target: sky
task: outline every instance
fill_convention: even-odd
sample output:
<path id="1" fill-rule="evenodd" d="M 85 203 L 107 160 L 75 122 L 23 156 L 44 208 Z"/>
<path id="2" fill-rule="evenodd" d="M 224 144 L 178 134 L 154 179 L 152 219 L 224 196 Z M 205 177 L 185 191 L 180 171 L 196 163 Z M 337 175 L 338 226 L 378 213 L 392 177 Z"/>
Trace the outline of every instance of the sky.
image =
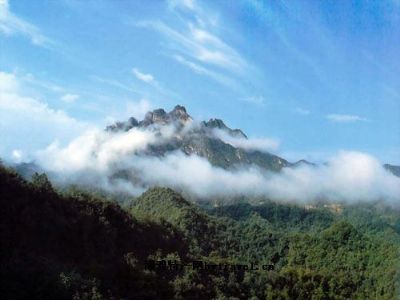
<path id="1" fill-rule="evenodd" d="M 228 126 L 241 129 L 252 138 L 270 138 L 280 143 L 274 152 L 291 161 L 303 158 L 314 161 L 324 161 L 338 151 L 360 151 L 372 155 L 382 162 L 400 165 L 400 45 L 400 0 L 364 1 L 262 1 L 258 0 L 216 1 L 177 0 L 161 1 L 43 0 L 32 1 L 0 0 L 0 158 L 18 161 L 29 160 L 34 152 L 45 148 L 55 141 L 66 144 L 88 128 L 104 128 L 107 124 L 134 116 L 141 119 L 148 110 L 160 107 L 170 110 L 177 104 L 184 105 L 193 118 L 200 120 L 214 117 L 223 119 Z"/>

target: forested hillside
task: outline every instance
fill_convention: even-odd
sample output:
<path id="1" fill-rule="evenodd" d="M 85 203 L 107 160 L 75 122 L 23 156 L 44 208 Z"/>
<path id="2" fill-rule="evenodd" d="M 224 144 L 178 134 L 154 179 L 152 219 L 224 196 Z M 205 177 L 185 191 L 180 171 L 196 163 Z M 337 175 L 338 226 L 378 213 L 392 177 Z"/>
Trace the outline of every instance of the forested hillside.
<path id="1" fill-rule="evenodd" d="M 1 203 L 0 220 L 1 255 L 0 286 L 2 299 L 397 299 L 399 294 L 400 246 L 400 211 L 378 203 L 345 206 L 338 212 L 322 205 L 309 208 L 293 204 L 280 204 L 266 199 L 257 205 L 249 199 L 217 207 L 194 204 L 169 188 L 152 188 L 122 208 L 114 202 L 73 188 L 57 191 L 44 174 L 35 174 L 29 183 L 9 169 L 0 167 L 0 195 Z M 194 260 L 209 265 L 209 269 L 193 268 Z M 181 268 L 168 268 L 168 261 L 187 265 Z M 157 263 L 166 260 L 166 269 L 157 267 Z M 246 270 L 253 263 L 259 270 Z"/>

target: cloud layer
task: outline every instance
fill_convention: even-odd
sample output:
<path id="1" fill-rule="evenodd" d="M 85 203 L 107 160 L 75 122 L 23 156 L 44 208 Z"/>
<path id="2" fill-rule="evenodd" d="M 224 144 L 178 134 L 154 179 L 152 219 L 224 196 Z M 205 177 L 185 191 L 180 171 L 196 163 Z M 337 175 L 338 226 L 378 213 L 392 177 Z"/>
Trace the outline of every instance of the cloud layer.
<path id="1" fill-rule="evenodd" d="M 179 151 L 171 152 L 164 156 L 160 157 L 146 155 L 148 146 L 162 143 L 175 134 L 174 127 L 164 127 L 161 132 L 153 129 L 146 130 L 134 128 L 127 132 L 113 134 L 97 130 L 87 132 L 73 141 L 66 148 L 55 144 L 37 154 L 38 162 L 47 170 L 58 174 L 58 179 L 68 183 L 76 183 L 92 185 L 112 191 L 126 192 L 136 196 L 148 187 L 156 185 L 167 186 L 188 192 L 196 197 L 203 198 L 233 196 L 237 195 L 264 196 L 277 200 L 306 202 L 321 199 L 333 201 L 365 201 L 386 200 L 393 204 L 400 204 L 400 179 L 387 172 L 375 158 L 367 154 L 356 152 L 341 152 L 331 158 L 327 164 L 315 167 L 304 165 L 294 168 L 285 168 L 279 173 L 273 173 L 251 166 L 233 171 L 212 166 L 206 159 L 195 155 L 188 156 Z"/>

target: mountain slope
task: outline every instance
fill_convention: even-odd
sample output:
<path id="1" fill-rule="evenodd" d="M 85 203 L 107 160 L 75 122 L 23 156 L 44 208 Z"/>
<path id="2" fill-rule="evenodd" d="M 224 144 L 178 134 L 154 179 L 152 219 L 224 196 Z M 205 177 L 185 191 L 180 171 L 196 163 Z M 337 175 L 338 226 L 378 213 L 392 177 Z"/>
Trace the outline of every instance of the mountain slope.
<path id="1" fill-rule="evenodd" d="M 165 281 L 143 271 L 143 260 L 160 249 L 165 253 L 177 252 L 184 258 L 187 247 L 181 236 L 169 226 L 149 222 L 143 223 L 139 222 L 116 204 L 104 201 L 83 193 L 76 193 L 66 196 L 59 195 L 52 188 L 46 177 L 35 175 L 33 184 L 27 183 L 14 173 L 0 167 L 0 238 L 2 242 L 0 253 L 0 282 L 2 299 L 82 299 L 100 297 L 107 294 L 125 296 L 138 299 L 150 299 L 164 297 L 172 297 L 172 292 Z"/>
<path id="2" fill-rule="evenodd" d="M 343 214 L 321 213 L 317 210 L 305 212 L 303 208 L 278 204 L 230 206 L 216 210 L 218 217 L 211 215 L 172 190 L 165 188 L 152 188 L 134 201 L 128 212 L 115 204 L 76 190 L 71 190 L 61 194 L 55 191 L 45 175 L 34 174 L 32 183 L 26 182 L 11 171 L 0 166 L 0 236 L 2 243 L 0 250 L 0 291 L 3 299 L 261 299 L 396 299 L 399 279 L 400 217 L 398 211 L 355 206 L 347 214 L 345 209 Z M 173 270 L 150 270 L 145 268 L 147 259 L 186 263 L 189 267 Z M 194 269 L 189 265 L 194 260 L 218 267 L 206 270 Z M 259 270 L 247 271 L 240 267 L 252 263 L 258 264 Z M 272 270 L 261 270 L 261 264 L 272 266 Z"/>
<path id="3" fill-rule="evenodd" d="M 130 212 L 136 217 L 142 219 L 149 219 L 156 222 L 160 222 L 165 221 L 182 231 L 185 236 L 191 237 L 192 245 L 192 251 L 204 255 L 208 255 L 214 246 L 220 243 L 220 232 L 226 231 L 226 226 L 217 222 L 214 218 L 208 215 L 196 205 L 187 201 L 178 193 L 169 188 L 160 188 L 151 188 L 144 193 L 133 202 L 130 208 Z"/>

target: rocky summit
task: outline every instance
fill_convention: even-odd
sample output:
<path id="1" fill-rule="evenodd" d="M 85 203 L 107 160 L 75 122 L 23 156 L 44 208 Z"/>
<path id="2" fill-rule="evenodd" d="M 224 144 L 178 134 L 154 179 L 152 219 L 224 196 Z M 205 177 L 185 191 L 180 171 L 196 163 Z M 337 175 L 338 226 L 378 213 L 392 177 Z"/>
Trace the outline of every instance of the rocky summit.
<path id="1" fill-rule="evenodd" d="M 188 114 L 186 108 L 177 104 L 168 114 L 164 109 L 160 108 L 146 113 L 144 120 L 138 121 L 132 117 L 124 122 L 118 122 L 107 127 L 105 131 L 112 132 L 128 131 L 134 127 L 143 129 L 151 127 L 154 130 L 158 130 L 164 126 L 172 125 L 176 129 L 174 134 L 162 143 L 150 146 L 146 151 L 145 155 L 163 156 L 170 152 L 179 150 L 188 155 L 194 154 L 207 159 L 212 165 L 228 169 L 252 165 L 265 169 L 273 171 L 278 171 L 285 167 L 292 165 L 285 159 L 264 151 L 252 150 L 236 147 L 230 143 L 221 139 L 219 135 L 215 134 L 218 129 L 234 139 L 247 139 L 246 133 L 239 129 L 231 129 L 220 119 L 213 118 L 207 121 L 198 122 L 194 122 L 193 118 Z"/>
<path id="2" fill-rule="evenodd" d="M 168 113 L 162 108 L 156 109 L 152 111 L 146 113 L 145 117 L 142 121 L 138 121 L 133 117 L 129 118 L 128 121 L 122 122 L 117 122 L 113 125 L 107 126 L 106 131 L 116 132 L 121 131 L 127 131 L 134 127 L 147 127 L 155 124 L 158 125 L 169 125 L 167 124 L 183 125 L 193 120 L 187 112 L 185 107 L 180 105 L 176 105 L 173 110 Z"/>

